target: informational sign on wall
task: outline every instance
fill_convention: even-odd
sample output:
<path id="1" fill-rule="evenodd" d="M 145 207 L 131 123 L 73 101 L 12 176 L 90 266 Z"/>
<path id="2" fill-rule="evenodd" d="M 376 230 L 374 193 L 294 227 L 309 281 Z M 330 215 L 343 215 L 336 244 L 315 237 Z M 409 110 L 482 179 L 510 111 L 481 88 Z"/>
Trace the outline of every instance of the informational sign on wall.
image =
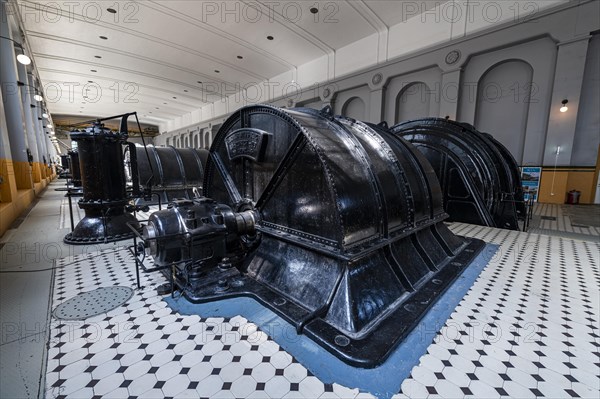
<path id="1" fill-rule="evenodd" d="M 542 168 L 540 167 L 522 167 L 521 170 L 522 181 L 522 185 L 524 193 L 524 198 L 526 201 L 533 197 L 533 201 L 537 202 Z"/>

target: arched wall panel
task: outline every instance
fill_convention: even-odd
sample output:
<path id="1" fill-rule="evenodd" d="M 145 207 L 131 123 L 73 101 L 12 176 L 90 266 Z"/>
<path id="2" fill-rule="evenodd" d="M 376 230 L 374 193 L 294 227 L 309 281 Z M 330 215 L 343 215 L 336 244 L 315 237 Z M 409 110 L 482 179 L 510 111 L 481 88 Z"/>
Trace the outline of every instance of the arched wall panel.
<path id="1" fill-rule="evenodd" d="M 359 97 L 352 97 L 351 99 L 347 100 L 345 104 L 343 105 L 341 115 L 358 120 L 365 120 L 366 114 L 366 109 L 365 102 Z"/>
<path id="2" fill-rule="evenodd" d="M 521 140 L 520 150 L 511 148 L 511 152 L 520 165 L 541 165 L 544 152 L 543 144 L 545 140 L 548 127 L 548 112 L 552 95 L 552 85 L 557 54 L 557 45 L 550 37 L 543 38 L 505 48 L 494 50 L 471 57 L 467 63 L 461 78 L 461 94 L 458 100 L 458 120 L 475 125 L 478 130 L 485 131 L 487 127 L 477 126 L 476 116 L 478 105 L 479 84 L 484 75 L 496 66 L 501 67 L 499 74 L 504 86 L 508 87 L 509 93 L 513 96 L 512 103 L 517 97 L 521 111 L 527 105 L 526 125 L 524 138 L 509 132 L 497 132 L 490 131 L 493 135 L 500 134 L 504 135 L 504 139 L 499 140 L 504 144 L 511 146 L 510 141 Z M 508 77 L 503 70 L 502 64 L 515 59 L 530 65 L 532 72 L 531 83 L 529 88 L 520 83 L 521 77 Z M 513 105 L 509 99 L 499 104 L 491 104 L 486 114 L 495 113 L 494 118 L 512 119 Z M 493 85 L 498 87 L 496 83 L 488 81 L 488 96 L 492 96 Z M 531 93 L 527 96 L 521 94 L 528 88 Z M 512 85 L 513 93 L 509 90 Z M 507 68 L 514 67 L 509 64 Z"/>
<path id="3" fill-rule="evenodd" d="M 478 130 L 489 133 L 509 150 L 518 162 L 522 163 L 529 110 L 533 88 L 532 89 L 533 68 L 527 62 L 520 60 L 508 60 L 493 66 L 479 79 L 475 118 L 475 125 Z"/>
<path id="4" fill-rule="evenodd" d="M 398 95 L 396 99 L 396 108 L 395 123 L 408 120 L 433 116 L 430 112 L 431 104 L 431 89 L 424 82 L 415 82 L 405 87 Z"/>
<path id="5" fill-rule="evenodd" d="M 397 76 L 391 78 L 388 82 L 385 93 L 384 110 L 384 120 L 391 124 L 396 124 L 406 120 L 424 117 L 436 117 L 440 116 L 441 87 L 442 71 L 437 67 L 426 69 Z"/>
<path id="6" fill-rule="evenodd" d="M 332 100 L 334 112 L 337 115 L 343 115 L 348 104 L 350 103 L 350 112 L 357 112 L 360 107 L 359 102 L 349 103 L 356 99 L 360 99 L 364 106 L 364 117 L 360 120 L 378 123 L 380 121 L 370 121 L 369 119 L 371 102 L 370 101 L 370 88 L 366 85 L 339 92 L 332 95 Z M 354 116 L 347 115 L 349 116 L 354 118 Z"/>

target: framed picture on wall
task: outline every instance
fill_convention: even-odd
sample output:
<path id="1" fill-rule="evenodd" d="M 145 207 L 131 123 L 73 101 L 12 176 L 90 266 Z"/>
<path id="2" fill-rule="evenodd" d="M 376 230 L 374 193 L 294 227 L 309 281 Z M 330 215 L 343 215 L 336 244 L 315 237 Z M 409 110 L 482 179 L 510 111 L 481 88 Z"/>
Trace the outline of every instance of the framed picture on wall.
<path id="1" fill-rule="evenodd" d="M 524 194 L 524 198 L 527 202 L 532 197 L 534 202 L 537 202 L 540 182 L 542 167 L 521 167 L 522 186 Z"/>

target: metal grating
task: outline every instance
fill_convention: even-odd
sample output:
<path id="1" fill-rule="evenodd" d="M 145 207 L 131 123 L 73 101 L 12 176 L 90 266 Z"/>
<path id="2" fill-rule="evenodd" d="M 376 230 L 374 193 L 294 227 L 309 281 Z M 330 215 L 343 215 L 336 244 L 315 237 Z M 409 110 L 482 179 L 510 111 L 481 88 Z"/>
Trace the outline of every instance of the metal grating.
<path id="1" fill-rule="evenodd" d="M 119 286 L 113 286 L 111 287 L 102 287 L 92 291 L 81 293 L 57 306 L 53 312 L 54 318 L 65 320 L 84 320 L 90 317 L 105 313 L 122 305 L 128 301 L 132 296 L 134 292 L 131 288 Z"/>

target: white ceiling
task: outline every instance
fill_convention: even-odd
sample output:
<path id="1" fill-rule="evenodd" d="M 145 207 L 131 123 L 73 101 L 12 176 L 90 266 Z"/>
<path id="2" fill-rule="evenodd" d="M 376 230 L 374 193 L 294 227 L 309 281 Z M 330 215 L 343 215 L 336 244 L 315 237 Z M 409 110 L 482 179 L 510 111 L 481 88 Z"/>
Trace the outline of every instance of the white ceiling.
<path id="1" fill-rule="evenodd" d="M 158 124 L 173 120 L 222 98 L 206 87 L 219 87 L 219 93 L 233 94 L 237 87 L 270 79 L 354 42 L 404 21 L 407 15 L 406 0 L 298 1 L 219 1 L 171 0 L 50 2 L 38 0 L 18 0 L 25 31 L 44 89 L 47 105 L 51 113 L 102 117 L 136 110 L 143 122 Z M 439 4 L 440 0 L 411 2 L 423 11 Z M 316 15 L 309 11 L 315 5 L 320 9 Z M 118 12 L 107 12 L 109 6 Z"/>

